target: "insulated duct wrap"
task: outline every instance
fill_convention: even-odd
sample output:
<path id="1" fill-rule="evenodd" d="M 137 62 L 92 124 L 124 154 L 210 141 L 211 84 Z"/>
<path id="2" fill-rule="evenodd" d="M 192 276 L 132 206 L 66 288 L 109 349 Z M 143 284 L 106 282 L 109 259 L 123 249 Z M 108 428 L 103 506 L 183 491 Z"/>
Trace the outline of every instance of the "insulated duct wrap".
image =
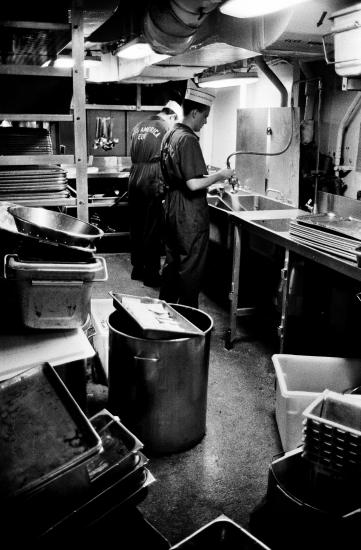
<path id="1" fill-rule="evenodd" d="M 145 38 L 155 52 L 165 55 L 176 55 L 185 52 L 191 46 L 194 36 L 201 25 L 210 13 L 216 9 L 224 0 L 163 0 L 154 4 L 150 5 L 145 15 L 143 25 L 143 31 Z"/>

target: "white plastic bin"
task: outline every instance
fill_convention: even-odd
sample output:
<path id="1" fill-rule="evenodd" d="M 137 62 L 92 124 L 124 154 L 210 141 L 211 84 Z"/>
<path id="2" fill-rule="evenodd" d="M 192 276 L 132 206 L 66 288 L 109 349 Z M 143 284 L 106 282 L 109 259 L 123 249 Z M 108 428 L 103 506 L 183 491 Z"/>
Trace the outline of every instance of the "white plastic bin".
<path id="1" fill-rule="evenodd" d="M 105 375 L 108 379 L 108 366 L 109 344 L 109 329 L 107 321 L 109 316 L 115 309 L 113 305 L 113 299 L 91 299 L 91 312 L 92 322 L 95 333 L 93 337 L 93 346 L 98 355 L 100 363 L 104 370 Z"/>
<path id="2" fill-rule="evenodd" d="M 302 443 L 302 424 L 303 418 L 302 414 L 305 408 L 326 389 L 341 393 L 348 389 L 361 385 L 361 359 L 352 359 L 335 357 L 309 356 L 281 354 L 273 354 L 272 359 L 276 376 L 276 394 L 275 413 L 281 442 L 285 452 L 294 449 Z"/>

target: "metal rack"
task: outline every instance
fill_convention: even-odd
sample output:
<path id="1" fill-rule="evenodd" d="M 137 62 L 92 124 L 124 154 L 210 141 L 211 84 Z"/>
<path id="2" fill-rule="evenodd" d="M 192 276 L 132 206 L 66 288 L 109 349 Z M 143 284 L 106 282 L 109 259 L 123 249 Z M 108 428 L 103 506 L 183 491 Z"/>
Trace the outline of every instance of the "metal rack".
<path id="1" fill-rule="evenodd" d="M 77 193 L 76 198 L 56 199 L 43 200 L 37 201 L 37 206 L 75 206 L 77 210 L 77 217 L 84 221 L 88 221 L 88 197 L 87 164 L 86 119 L 85 96 L 84 55 L 84 30 L 83 13 L 80 0 L 75 0 L 72 5 L 70 21 L 68 28 L 72 43 L 72 52 L 74 60 L 74 66 L 72 70 L 49 67 L 41 67 L 33 65 L 0 65 L 0 75 L 43 76 L 72 77 L 73 93 L 73 109 L 72 114 L 33 114 L 29 113 L 19 114 L 0 114 L 1 118 L 10 121 L 35 121 L 56 123 L 61 122 L 73 122 L 75 151 L 74 155 L 57 154 L 53 155 L 6 155 L 0 156 L 0 166 L 11 165 L 74 164 L 76 169 Z M 54 23 L 41 23 L 41 30 L 54 30 Z M 38 26 L 36 22 L 21 23 L 30 27 Z M 32 200 L 22 202 L 22 204 L 32 204 Z M 62 33 L 67 25 L 61 25 Z"/>

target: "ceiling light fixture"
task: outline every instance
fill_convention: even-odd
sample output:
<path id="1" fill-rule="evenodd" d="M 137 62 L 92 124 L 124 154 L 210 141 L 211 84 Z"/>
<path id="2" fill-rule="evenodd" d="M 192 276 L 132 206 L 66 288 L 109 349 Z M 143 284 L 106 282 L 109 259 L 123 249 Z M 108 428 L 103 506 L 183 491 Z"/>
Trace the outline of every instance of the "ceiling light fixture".
<path id="1" fill-rule="evenodd" d="M 42 64 L 42 67 L 47 67 L 47 66 L 59 68 L 72 68 L 74 65 L 74 59 L 69 55 L 63 55 L 59 54 L 54 60 L 49 60 Z M 84 56 L 84 67 L 89 68 L 97 66 L 101 61 L 101 56 L 94 55 L 88 50 Z"/>
<path id="2" fill-rule="evenodd" d="M 94 55 L 91 51 L 87 51 L 85 56 L 84 57 L 84 64 L 85 68 L 97 67 L 101 61 L 101 56 L 97 55 Z"/>
<path id="3" fill-rule="evenodd" d="M 152 58 L 152 63 L 156 63 L 160 61 L 169 57 L 168 55 L 157 54 L 145 40 L 141 37 L 138 37 L 124 44 L 120 45 L 114 50 L 113 54 L 120 58 L 130 60 L 134 60 L 146 58 Z"/>
<path id="4" fill-rule="evenodd" d="M 286 8 L 290 8 L 302 3 L 308 2 L 311 0 L 252 0 L 252 2 L 246 2 L 243 0 L 229 0 L 220 6 L 219 11 L 226 15 L 241 18 L 255 17 L 268 14 L 273 13 Z"/>
<path id="5" fill-rule="evenodd" d="M 208 76 L 200 77 L 198 79 L 198 86 L 205 88 L 221 88 L 235 86 L 239 86 L 245 84 L 250 84 L 255 82 L 258 80 L 258 76 L 257 72 L 239 72 L 235 73 L 221 73 Z"/>

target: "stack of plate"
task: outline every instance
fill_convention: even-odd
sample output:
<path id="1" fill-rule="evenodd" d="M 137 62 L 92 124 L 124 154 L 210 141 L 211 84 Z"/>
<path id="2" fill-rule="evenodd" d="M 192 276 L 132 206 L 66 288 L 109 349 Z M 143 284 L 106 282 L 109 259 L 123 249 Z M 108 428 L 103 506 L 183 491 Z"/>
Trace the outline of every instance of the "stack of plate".
<path id="1" fill-rule="evenodd" d="M 67 176 L 65 171 L 61 168 L 56 166 L 40 165 L 34 165 L 32 166 L 8 166 L 0 167 L 0 200 L 11 201 L 15 201 L 31 199 L 66 198 L 70 196 L 67 184 Z"/>
<path id="2" fill-rule="evenodd" d="M 320 214 L 301 216 L 290 222 L 290 233 L 296 241 L 318 250 L 341 258 L 356 263 L 358 254 L 357 250 L 361 245 L 361 221 L 355 218 L 338 216 L 333 213 Z"/>
<path id="3" fill-rule="evenodd" d="M 0 127 L 0 155 L 34 155 L 53 154 L 52 144 L 49 130 L 41 128 L 15 127 Z"/>

